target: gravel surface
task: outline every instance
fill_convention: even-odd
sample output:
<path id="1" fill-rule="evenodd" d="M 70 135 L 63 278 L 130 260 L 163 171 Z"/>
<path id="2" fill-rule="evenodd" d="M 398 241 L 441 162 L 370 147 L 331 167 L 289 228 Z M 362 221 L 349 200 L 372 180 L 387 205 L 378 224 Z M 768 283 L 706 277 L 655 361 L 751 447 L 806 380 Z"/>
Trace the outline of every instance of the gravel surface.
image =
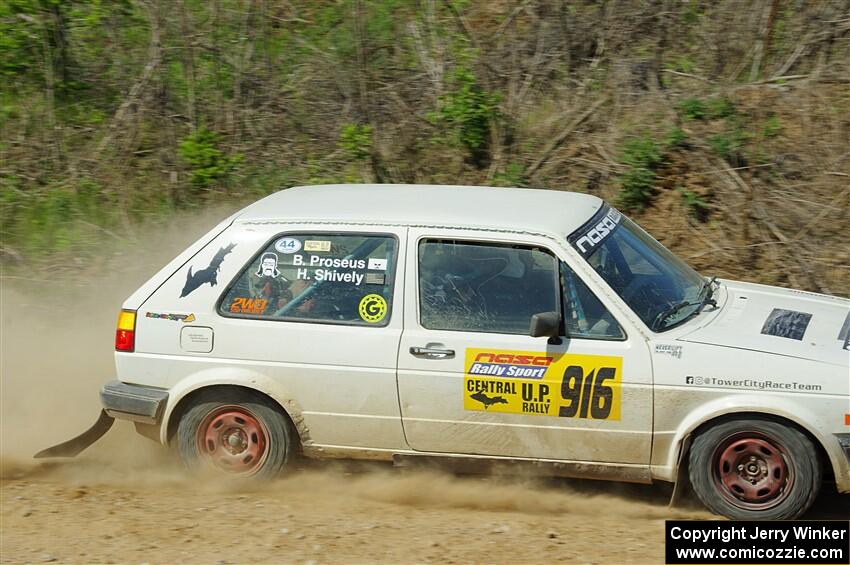
<path id="1" fill-rule="evenodd" d="M 662 563 L 664 518 L 709 518 L 701 509 L 668 510 L 663 488 L 562 481 L 534 481 L 517 477 L 462 477 L 431 471 L 408 471 L 377 466 L 352 473 L 335 466 L 310 468 L 261 486 L 239 489 L 186 479 L 170 467 L 122 472 L 117 466 L 100 469 L 97 459 L 81 460 L 54 466 L 14 466 L 5 470 L 0 495 L 2 526 L 0 557 L 3 562 L 154 563 L 311 563 L 348 562 L 423 563 L 490 563 L 562 561 L 577 563 Z"/>

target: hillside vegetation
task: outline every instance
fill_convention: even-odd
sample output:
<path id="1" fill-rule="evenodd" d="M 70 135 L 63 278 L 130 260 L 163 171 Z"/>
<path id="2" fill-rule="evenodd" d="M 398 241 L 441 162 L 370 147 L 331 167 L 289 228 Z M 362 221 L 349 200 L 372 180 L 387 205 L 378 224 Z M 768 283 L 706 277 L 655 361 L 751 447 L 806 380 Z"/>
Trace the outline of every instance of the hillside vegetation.
<path id="1" fill-rule="evenodd" d="M 239 203 L 291 185 L 335 182 L 430 183 L 543 187 L 594 193 L 614 202 L 702 272 L 850 296 L 850 3 L 846 0 L 487 0 L 173 0 L 0 0 L 0 257 L 8 272 L 77 267 L 109 245 L 131 243 L 138 231 L 171 220 L 177 211 L 215 204 Z M 516 214 L 534 215 L 533 203 Z"/>

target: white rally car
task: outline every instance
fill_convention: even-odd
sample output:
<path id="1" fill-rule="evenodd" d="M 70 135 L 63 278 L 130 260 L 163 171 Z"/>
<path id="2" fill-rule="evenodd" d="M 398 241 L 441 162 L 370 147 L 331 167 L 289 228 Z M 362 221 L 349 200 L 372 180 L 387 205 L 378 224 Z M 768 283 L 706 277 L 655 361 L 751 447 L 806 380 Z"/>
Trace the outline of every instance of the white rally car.
<path id="1" fill-rule="evenodd" d="M 208 465 L 237 476 L 273 477 L 296 455 L 396 460 L 431 457 L 451 462 L 523 461 L 552 474 L 638 482 L 687 481 L 708 509 L 733 518 L 779 519 L 799 516 L 811 505 L 823 482 L 845 494 L 850 485 L 850 301 L 831 296 L 703 277 L 618 211 L 594 196 L 557 191 L 448 186 L 341 185 L 291 188 L 258 201 L 221 223 L 161 270 L 124 303 L 116 336 L 117 380 L 104 385 L 101 394 L 104 411 L 92 431 L 40 455 L 73 455 L 104 433 L 115 417 L 135 421 L 139 432 L 178 449 L 188 466 Z"/>

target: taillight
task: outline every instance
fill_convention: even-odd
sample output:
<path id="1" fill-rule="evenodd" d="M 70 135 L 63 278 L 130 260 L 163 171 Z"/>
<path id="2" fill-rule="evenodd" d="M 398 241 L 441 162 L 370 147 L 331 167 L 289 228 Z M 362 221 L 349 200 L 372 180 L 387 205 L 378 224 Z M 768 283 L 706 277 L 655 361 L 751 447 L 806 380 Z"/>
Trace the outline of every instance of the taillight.
<path id="1" fill-rule="evenodd" d="M 136 312 L 131 310 L 122 310 L 119 314 L 118 318 L 115 341 L 115 349 L 118 351 L 133 352 L 135 343 L 135 330 Z"/>

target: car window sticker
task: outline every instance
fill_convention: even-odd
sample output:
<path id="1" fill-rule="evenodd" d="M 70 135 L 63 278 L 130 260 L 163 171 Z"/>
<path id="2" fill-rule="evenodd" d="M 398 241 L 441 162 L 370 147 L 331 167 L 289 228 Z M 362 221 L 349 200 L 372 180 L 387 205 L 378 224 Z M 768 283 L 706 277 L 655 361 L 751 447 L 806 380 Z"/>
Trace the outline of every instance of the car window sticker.
<path id="1" fill-rule="evenodd" d="M 306 240 L 304 243 L 304 251 L 321 252 L 331 252 L 331 241 L 325 240 Z"/>
<path id="2" fill-rule="evenodd" d="M 262 255 L 255 277 L 267 277 L 276 278 L 281 276 L 281 273 L 278 268 L 278 257 L 276 253 L 272 252 L 267 252 Z"/>
<path id="3" fill-rule="evenodd" d="M 613 233 L 620 224 L 623 217 L 621 213 L 615 209 L 606 205 L 602 207 L 592 219 L 583 226 L 574 232 L 567 238 L 569 243 L 585 258 L 591 255 L 597 246 Z"/>
<path id="4" fill-rule="evenodd" d="M 274 246 L 277 251 L 281 253 L 288 254 L 296 253 L 301 250 L 302 246 L 301 241 L 295 238 L 289 237 L 285 237 L 280 239 L 276 242 Z"/>
<path id="5" fill-rule="evenodd" d="M 187 296 L 206 282 L 212 286 L 217 286 L 217 277 L 220 267 L 226 256 L 230 253 L 236 244 L 231 243 L 226 246 L 219 249 L 208 266 L 194 273 L 191 265 L 188 270 L 186 282 L 179 298 Z"/>
<path id="6" fill-rule="evenodd" d="M 387 302 L 384 297 L 378 294 L 370 294 L 363 297 L 359 304 L 358 309 L 361 319 L 369 323 L 377 323 L 384 319 L 387 312 L 388 306 Z"/>

